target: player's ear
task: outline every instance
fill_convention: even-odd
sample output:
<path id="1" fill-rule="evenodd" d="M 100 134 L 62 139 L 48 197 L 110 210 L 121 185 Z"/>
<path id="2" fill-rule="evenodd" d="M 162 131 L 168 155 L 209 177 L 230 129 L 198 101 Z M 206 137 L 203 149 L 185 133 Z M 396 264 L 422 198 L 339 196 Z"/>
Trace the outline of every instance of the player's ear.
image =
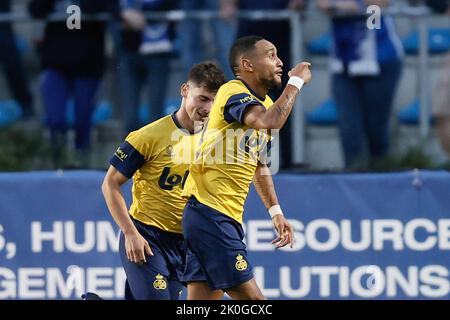
<path id="1" fill-rule="evenodd" d="M 187 98 L 189 90 L 189 84 L 187 83 L 183 83 L 180 90 L 180 93 L 183 98 Z"/>
<path id="2" fill-rule="evenodd" d="M 253 66 L 249 59 L 246 59 L 245 58 L 241 59 L 241 61 L 242 69 L 246 71 L 251 72 L 253 71 Z"/>

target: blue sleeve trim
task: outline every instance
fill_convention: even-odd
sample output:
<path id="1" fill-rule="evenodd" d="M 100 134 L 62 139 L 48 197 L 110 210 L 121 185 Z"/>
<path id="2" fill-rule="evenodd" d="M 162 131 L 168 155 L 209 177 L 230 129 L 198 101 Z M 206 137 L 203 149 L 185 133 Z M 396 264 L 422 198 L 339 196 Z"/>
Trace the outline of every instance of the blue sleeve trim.
<path id="1" fill-rule="evenodd" d="M 248 110 L 248 107 L 252 105 L 262 105 L 256 98 L 251 95 L 247 93 L 236 94 L 231 96 L 227 101 L 224 108 L 224 119 L 229 123 L 236 121 L 244 125 L 244 122 L 243 122 L 245 114 Z"/>
<path id="2" fill-rule="evenodd" d="M 110 164 L 116 168 L 121 173 L 128 178 L 131 178 L 134 174 L 146 161 L 143 155 L 132 146 L 129 142 L 125 141 L 116 151 L 113 156 L 110 160 Z"/>

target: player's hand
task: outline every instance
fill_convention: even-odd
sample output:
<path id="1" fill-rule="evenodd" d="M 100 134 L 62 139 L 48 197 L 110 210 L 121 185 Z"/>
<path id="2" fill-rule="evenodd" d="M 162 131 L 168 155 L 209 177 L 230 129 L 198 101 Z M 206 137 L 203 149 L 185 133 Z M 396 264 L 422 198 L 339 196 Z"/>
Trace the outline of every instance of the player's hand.
<path id="1" fill-rule="evenodd" d="M 276 244 L 276 248 L 280 248 L 286 246 L 288 243 L 292 249 L 295 241 L 293 232 L 293 228 L 283 215 L 279 214 L 273 217 L 272 220 L 274 227 L 277 232 L 277 238 L 272 241 L 272 244 Z"/>
<path id="2" fill-rule="evenodd" d="M 288 72 L 288 76 L 291 77 L 291 76 L 295 76 L 299 77 L 303 79 L 305 84 L 309 83 L 311 81 L 312 75 L 310 68 L 311 67 L 311 63 L 307 62 L 301 62 Z"/>
<path id="3" fill-rule="evenodd" d="M 141 264 L 139 265 L 146 263 L 146 254 L 152 256 L 154 255 L 147 241 L 137 232 L 132 234 L 125 236 L 125 246 L 128 260 L 134 263 Z"/>
<path id="4" fill-rule="evenodd" d="M 121 12 L 121 16 L 124 22 L 125 26 L 126 27 L 134 31 L 141 31 L 145 28 L 146 24 L 146 19 L 144 15 L 143 15 L 141 11 L 133 9 L 126 9 Z"/>

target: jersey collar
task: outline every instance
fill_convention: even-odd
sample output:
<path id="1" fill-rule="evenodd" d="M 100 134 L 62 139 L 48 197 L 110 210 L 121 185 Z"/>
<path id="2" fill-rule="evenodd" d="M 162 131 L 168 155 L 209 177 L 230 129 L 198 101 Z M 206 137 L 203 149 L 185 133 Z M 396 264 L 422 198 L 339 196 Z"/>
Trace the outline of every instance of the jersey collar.
<path id="1" fill-rule="evenodd" d="M 174 123 L 177 127 L 178 128 L 182 130 L 187 130 L 183 128 L 179 122 L 176 116 L 176 112 L 178 111 L 176 111 L 172 113 L 171 116 L 172 119 Z"/>
<path id="2" fill-rule="evenodd" d="M 178 120 L 176 116 L 177 111 L 173 112 L 171 115 L 172 120 L 178 129 L 179 129 L 183 132 L 189 135 L 191 135 L 194 133 L 190 133 L 186 128 L 182 127 L 182 126 Z"/>
<path id="3" fill-rule="evenodd" d="M 250 92 L 253 95 L 258 99 L 262 101 L 265 101 L 265 98 L 260 97 L 256 92 L 251 89 L 245 81 L 239 78 L 236 79 L 240 81 L 241 81 Z"/>

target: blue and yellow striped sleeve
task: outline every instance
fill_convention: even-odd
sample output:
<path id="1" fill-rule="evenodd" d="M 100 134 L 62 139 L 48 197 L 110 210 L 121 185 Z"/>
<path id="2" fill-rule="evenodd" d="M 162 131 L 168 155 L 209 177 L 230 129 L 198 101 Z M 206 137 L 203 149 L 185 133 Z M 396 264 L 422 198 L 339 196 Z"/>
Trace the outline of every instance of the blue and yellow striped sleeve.
<path id="1" fill-rule="evenodd" d="M 126 139 L 118 149 L 110 160 L 110 164 L 113 166 L 127 178 L 131 178 L 134 174 L 145 162 L 149 161 L 152 150 L 152 138 L 147 135 L 144 135 L 142 131 L 138 130 L 129 134 Z"/>
<path id="2" fill-rule="evenodd" d="M 116 151 L 113 156 L 110 160 L 110 164 L 116 168 L 121 173 L 128 178 L 131 178 L 134 174 L 146 161 L 144 156 L 137 150 L 126 140 Z"/>
<path id="3" fill-rule="evenodd" d="M 248 93 L 239 93 L 230 96 L 227 101 L 224 107 L 224 119 L 229 123 L 236 121 L 243 125 L 244 125 L 244 117 L 249 108 L 248 107 L 252 105 L 263 105 L 254 97 Z"/>

